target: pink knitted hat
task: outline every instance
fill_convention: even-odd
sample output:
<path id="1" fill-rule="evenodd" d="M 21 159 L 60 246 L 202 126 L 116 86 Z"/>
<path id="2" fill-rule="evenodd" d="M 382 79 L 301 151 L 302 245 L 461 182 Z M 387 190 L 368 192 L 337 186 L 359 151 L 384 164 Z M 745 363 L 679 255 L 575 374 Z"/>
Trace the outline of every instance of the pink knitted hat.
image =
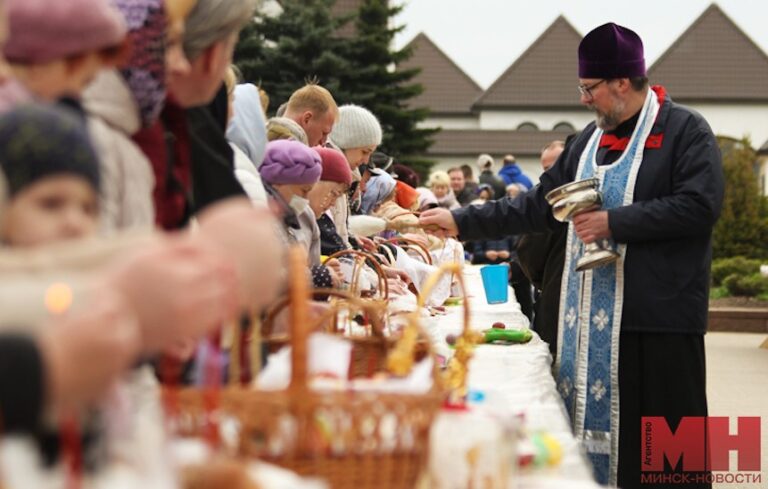
<path id="1" fill-rule="evenodd" d="M 348 162 L 343 153 L 337 150 L 318 146 L 313 148 L 320 156 L 322 166 L 321 181 L 328 181 L 341 183 L 349 186 L 352 182 L 352 173 Z"/>
<path id="2" fill-rule="evenodd" d="M 4 0 L 9 23 L 9 37 L 4 49 L 5 56 L 9 61 L 19 63 L 43 63 L 57 59 L 115 46 L 122 42 L 127 32 L 123 16 L 114 8 L 109 0 Z"/>

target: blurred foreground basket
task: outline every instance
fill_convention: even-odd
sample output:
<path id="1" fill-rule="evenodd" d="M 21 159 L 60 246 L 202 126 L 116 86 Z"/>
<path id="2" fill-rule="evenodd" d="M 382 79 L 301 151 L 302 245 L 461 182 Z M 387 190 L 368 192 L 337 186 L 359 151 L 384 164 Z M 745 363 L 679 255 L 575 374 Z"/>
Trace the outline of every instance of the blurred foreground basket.
<path id="1" fill-rule="evenodd" d="M 287 389 L 280 391 L 262 391 L 240 386 L 230 386 L 222 389 L 166 388 L 172 425 L 179 436 L 207 436 L 214 444 L 218 439 L 216 433 L 237 432 L 234 450 L 238 456 L 259 458 L 279 465 L 303 475 L 324 478 L 333 489 L 403 489 L 415 487 L 428 459 L 430 428 L 444 397 L 436 367 L 432 371 L 433 382 L 430 391 L 420 394 L 347 391 L 318 391 L 309 388 L 307 359 L 309 330 L 307 310 L 309 296 L 306 281 L 304 253 L 293 249 L 290 254 L 291 282 L 290 286 L 291 360 L 291 383 Z M 388 352 L 398 346 L 384 338 L 372 337 L 371 342 Z M 373 367 L 374 375 L 384 373 L 385 361 L 377 361 Z M 416 362 L 416 348 L 411 354 Z"/>

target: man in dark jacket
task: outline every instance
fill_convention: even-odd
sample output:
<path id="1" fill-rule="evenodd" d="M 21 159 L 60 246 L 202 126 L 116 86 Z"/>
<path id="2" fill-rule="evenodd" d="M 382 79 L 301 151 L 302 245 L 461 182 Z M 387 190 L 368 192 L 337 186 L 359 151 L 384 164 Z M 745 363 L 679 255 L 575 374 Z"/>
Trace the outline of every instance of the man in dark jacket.
<path id="1" fill-rule="evenodd" d="M 632 31 L 609 22 L 586 35 L 579 47 L 579 88 L 582 103 L 595 112 L 597 118 L 569 143 L 557 163 L 541 177 L 541 184 L 522 196 L 453 211 L 431 210 L 421 215 L 421 225 L 442 227 L 444 233 L 461 235 L 462 239 L 492 239 L 508 234 L 543 230 L 557 226 L 544 195 L 569 181 L 598 177 L 604 200 L 602 209 L 577 215 L 569 227 L 560 307 L 557 382 L 572 421 L 575 435 L 582 441 L 598 481 L 625 487 L 667 487 L 662 485 L 641 484 L 641 417 L 661 415 L 674 430 L 683 416 L 707 416 L 704 340 L 707 319 L 712 230 L 721 210 L 724 187 L 720 152 L 710 127 L 700 115 L 673 102 L 662 86 L 648 87 L 641 39 Z M 621 257 L 616 262 L 581 273 L 575 270 L 575 261 L 583 255 L 584 244 L 606 239 L 613 241 Z M 677 473 L 678 467 L 666 467 L 665 474 Z M 705 483 L 693 483 L 686 487 L 711 487 Z"/>
<path id="2" fill-rule="evenodd" d="M 533 307 L 534 314 L 532 327 L 543 340 L 548 343 L 554 361 L 557 351 L 558 322 L 561 280 L 563 271 L 567 233 L 568 226 L 560 222 L 555 229 L 539 233 L 524 234 L 517 243 L 517 255 L 520 266 L 537 291 Z M 556 162 L 564 148 L 564 143 L 560 141 L 553 141 L 542 150 L 541 159 L 542 168 L 545 172 Z"/>
<path id="3" fill-rule="evenodd" d="M 458 167 L 455 167 L 448 170 L 448 174 L 450 178 L 451 187 L 457 200 L 461 206 L 466 206 L 468 205 L 477 198 L 477 185 L 470 182 L 466 182 L 462 169 Z"/>

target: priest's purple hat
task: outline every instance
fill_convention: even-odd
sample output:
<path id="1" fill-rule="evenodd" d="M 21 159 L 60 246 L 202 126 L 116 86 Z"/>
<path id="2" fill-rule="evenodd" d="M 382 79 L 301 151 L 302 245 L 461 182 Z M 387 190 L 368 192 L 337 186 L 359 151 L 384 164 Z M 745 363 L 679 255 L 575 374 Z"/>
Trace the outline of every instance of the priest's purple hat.
<path id="1" fill-rule="evenodd" d="M 637 77 L 646 75 L 646 70 L 642 40 L 634 31 L 613 23 L 607 23 L 589 32 L 582 40 L 578 49 L 580 78 L 599 78 L 604 79 Z"/>

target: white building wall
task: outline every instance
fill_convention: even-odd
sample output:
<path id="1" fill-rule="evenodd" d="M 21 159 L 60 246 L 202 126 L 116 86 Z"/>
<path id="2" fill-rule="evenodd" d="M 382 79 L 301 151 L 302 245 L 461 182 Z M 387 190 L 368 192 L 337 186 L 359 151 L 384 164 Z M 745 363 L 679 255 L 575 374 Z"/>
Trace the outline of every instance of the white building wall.
<path id="1" fill-rule="evenodd" d="M 763 196 L 768 196 L 768 156 L 764 156 L 759 159 L 758 185 L 759 190 Z"/>
<path id="2" fill-rule="evenodd" d="M 715 134 L 733 137 L 739 139 L 745 136 L 750 136 L 753 147 L 757 147 L 768 139 L 768 104 L 750 105 L 731 105 L 698 104 L 689 106 L 703 115 L 712 128 Z"/>
<path id="3" fill-rule="evenodd" d="M 446 171 L 453 167 L 459 167 L 465 164 L 471 165 L 476 179 L 477 178 L 478 170 L 475 162 L 475 158 L 467 157 L 438 157 L 430 156 L 431 161 L 432 159 L 436 163 L 432 166 L 431 171 L 435 171 L 439 170 Z"/>
<path id="4" fill-rule="evenodd" d="M 524 123 L 533 123 L 541 130 L 552 130 L 558 123 L 568 122 L 578 131 L 595 119 L 594 115 L 587 110 L 554 112 L 548 111 L 482 111 L 478 117 L 447 118 L 433 117 L 421 123 L 420 127 L 440 127 L 447 129 L 514 130 Z M 739 138 L 749 135 L 754 146 L 759 145 L 768 139 L 768 104 L 746 105 L 695 104 L 689 106 L 702 114 L 709 123 L 716 134 Z"/>
<path id="5" fill-rule="evenodd" d="M 475 116 L 470 117 L 430 117 L 418 124 L 418 128 L 435 128 L 440 127 L 443 129 L 461 129 L 469 130 L 480 129 L 479 117 Z"/>
<path id="6" fill-rule="evenodd" d="M 552 130 L 559 123 L 564 122 L 568 122 L 578 131 L 595 118 L 594 115 L 585 109 L 576 111 L 562 111 L 558 112 L 546 111 L 484 111 L 480 113 L 479 123 L 481 129 L 496 130 L 512 130 L 517 129 L 522 123 L 532 123 L 536 125 L 539 130 Z"/>
<path id="7" fill-rule="evenodd" d="M 522 123 L 531 122 L 537 125 L 540 130 L 551 130 L 559 122 L 569 122 L 578 131 L 594 119 L 594 115 L 587 110 L 554 112 L 544 111 L 482 111 L 478 117 L 454 118 L 431 118 L 422 123 L 422 127 L 440 127 L 448 129 L 514 130 Z M 715 134 L 737 138 L 749 136 L 754 147 L 768 140 L 768 104 L 748 105 L 695 104 L 689 106 L 703 115 L 712 128 Z M 437 162 L 433 168 L 443 170 L 469 163 L 476 170 L 473 157 L 433 157 Z M 536 183 L 541 170 L 537 158 L 518 158 L 518 163 L 527 175 Z M 768 158 L 763 162 L 758 184 L 763 193 L 768 195 Z"/>

